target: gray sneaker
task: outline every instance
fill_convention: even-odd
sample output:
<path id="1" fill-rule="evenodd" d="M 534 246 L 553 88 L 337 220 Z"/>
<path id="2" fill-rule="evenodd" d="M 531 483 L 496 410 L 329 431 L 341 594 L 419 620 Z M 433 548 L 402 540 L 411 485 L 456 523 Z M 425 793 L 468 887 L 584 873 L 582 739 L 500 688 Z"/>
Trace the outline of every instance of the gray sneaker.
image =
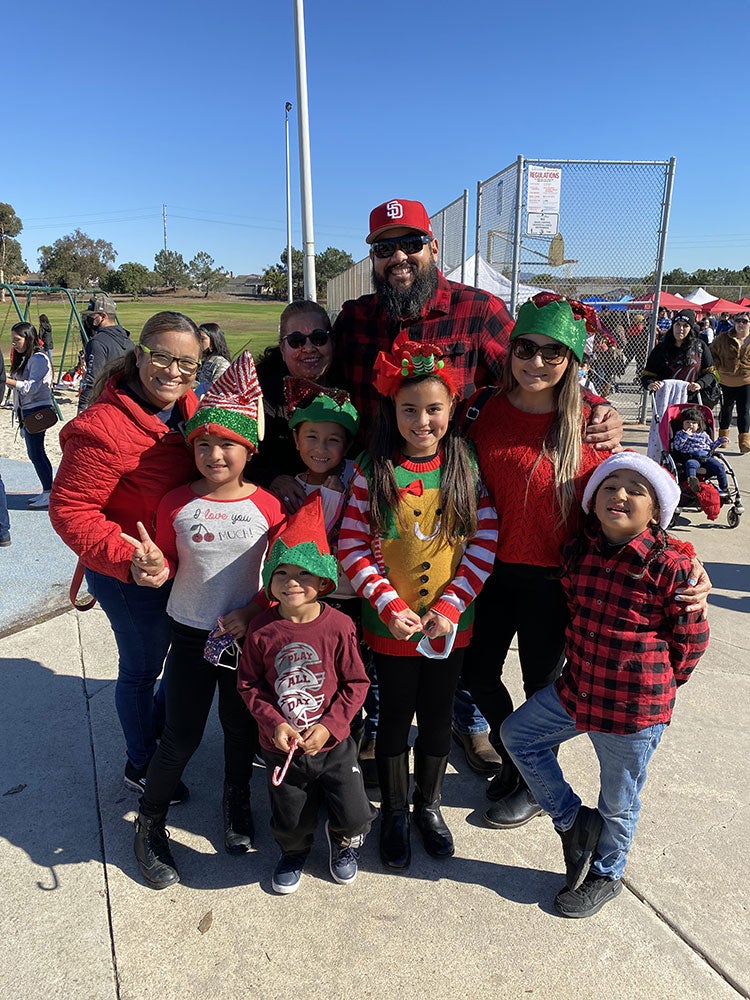
<path id="1" fill-rule="evenodd" d="M 350 884 L 357 878 L 358 869 L 359 853 L 358 849 L 365 838 L 361 836 L 349 839 L 344 843 L 338 842 L 330 830 L 330 825 L 327 821 L 325 829 L 329 847 L 329 869 L 334 881 L 342 885 Z"/>
<path id="2" fill-rule="evenodd" d="M 298 889 L 307 855 L 303 853 L 282 853 L 273 872 L 272 881 L 272 889 L 279 894 L 292 894 Z"/>
<path id="3" fill-rule="evenodd" d="M 564 917 L 573 918 L 584 918 L 594 915 L 619 894 L 622 888 L 621 880 L 597 875 L 590 871 L 578 889 L 572 890 L 566 887 L 555 898 L 554 905 L 557 912 Z"/>

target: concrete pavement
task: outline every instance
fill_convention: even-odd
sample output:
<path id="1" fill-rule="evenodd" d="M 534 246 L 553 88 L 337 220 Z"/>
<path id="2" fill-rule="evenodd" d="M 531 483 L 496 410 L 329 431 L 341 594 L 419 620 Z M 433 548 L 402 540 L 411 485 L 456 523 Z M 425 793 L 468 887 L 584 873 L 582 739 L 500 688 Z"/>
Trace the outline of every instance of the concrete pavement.
<path id="1" fill-rule="evenodd" d="M 636 840 L 620 898 L 590 920 L 566 921 L 553 914 L 552 899 L 563 883 L 559 841 L 546 817 L 515 831 L 493 831 L 482 824 L 484 782 L 468 770 L 460 750 L 454 749 L 445 787 L 446 816 L 456 838 L 457 855 L 443 864 L 430 859 L 415 840 L 413 865 L 407 874 L 385 873 L 377 854 L 377 824 L 363 850 L 360 876 L 349 888 L 331 881 L 322 826 L 297 894 L 275 897 L 269 878 L 278 853 L 269 831 L 264 769 L 257 768 L 253 781 L 257 835 L 256 851 L 234 858 L 223 852 L 220 808 L 223 748 L 215 718 L 185 774 L 192 799 L 170 811 L 168 824 L 183 882 L 159 893 L 140 884 L 132 849 L 135 797 L 123 787 L 124 747 L 112 699 L 117 660 L 111 633 L 102 611 L 68 612 L 0 637 L 0 666 L 4 696 L 0 705 L 0 879 L 2 883 L 0 993 L 3 1000 L 128 1000 L 326 998 L 588 998 L 736 998 L 750 995 L 747 889 L 750 800 L 747 790 L 750 578 L 747 517 L 733 530 L 691 513 L 673 531 L 694 542 L 715 583 L 710 602 L 712 645 L 688 685 L 680 691 L 674 719 L 652 763 Z M 583 736 L 562 750 L 566 769 L 587 802 L 595 803 L 597 763 Z M 519 699 L 517 662 L 506 667 Z M 642 431 L 628 431 L 631 443 L 643 444 Z M 730 453 L 742 485 L 743 462 Z M 0 553 L 22 557 L 14 535 L 14 546 Z"/>

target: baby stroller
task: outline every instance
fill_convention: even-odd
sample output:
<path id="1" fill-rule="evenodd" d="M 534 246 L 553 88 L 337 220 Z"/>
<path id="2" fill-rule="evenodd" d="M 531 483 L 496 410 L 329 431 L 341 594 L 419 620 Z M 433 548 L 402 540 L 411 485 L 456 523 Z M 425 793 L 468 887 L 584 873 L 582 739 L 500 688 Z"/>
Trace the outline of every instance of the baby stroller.
<path id="1" fill-rule="evenodd" d="M 680 505 L 674 514 L 678 515 L 683 507 L 698 510 L 702 509 L 694 492 L 687 486 L 685 469 L 678 453 L 670 451 L 674 435 L 681 425 L 680 412 L 689 408 L 696 408 L 700 410 L 706 423 L 706 430 L 710 437 L 715 441 L 714 416 L 713 411 L 706 405 L 698 406 L 691 402 L 667 406 L 663 415 L 658 419 L 660 440 L 662 447 L 661 464 L 675 477 L 681 488 Z M 726 494 L 721 499 L 721 506 L 728 506 L 727 521 L 730 528 L 737 527 L 744 510 L 735 473 L 726 457 L 718 451 L 712 455 L 723 464 L 727 473 L 728 488 Z M 708 474 L 705 467 L 701 466 L 698 471 L 699 482 L 711 482 L 715 477 Z"/>

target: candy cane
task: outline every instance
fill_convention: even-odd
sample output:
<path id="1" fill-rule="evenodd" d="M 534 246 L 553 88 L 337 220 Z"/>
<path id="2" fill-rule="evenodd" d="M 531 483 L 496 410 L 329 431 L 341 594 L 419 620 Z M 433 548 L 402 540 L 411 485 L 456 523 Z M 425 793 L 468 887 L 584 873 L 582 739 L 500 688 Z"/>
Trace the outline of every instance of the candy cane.
<path id="1" fill-rule="evenodd" d="M 291 742 L 287 757 L 283 767 L 276 766 L 272 775 L 272 784 L 278 787 L 283 781 L 288 769 L 295 751 L 299 742 L 294 737 Z"/>

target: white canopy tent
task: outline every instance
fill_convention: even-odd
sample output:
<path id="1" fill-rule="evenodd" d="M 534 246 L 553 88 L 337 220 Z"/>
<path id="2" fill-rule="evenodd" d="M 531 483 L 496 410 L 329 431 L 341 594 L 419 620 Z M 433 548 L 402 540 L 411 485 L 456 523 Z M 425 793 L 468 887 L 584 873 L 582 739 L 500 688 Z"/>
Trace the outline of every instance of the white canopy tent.
<path id="1" fill-rule="evenodd" d="M 481 255 L 479 261 L 478 287 L 493 294 L 508 304 L 510 300 L 511 284 L 510 280 L 490 265 Z M 549 290 L 538 287 L 520 283 L 517 289 L 517 301 L 520 306 L 538 292 Z M 473 255 L 465 262 L 465 282 L 473 285 L 475 269 L 475 256 Z M 460 265 L 444 275 L 450 280 L 461 281 L 461 269 Z"/>
<path id="2" fill-rule="evenodd" d="M 702 286 L 685 296 L 686 299 L 696 305 L 702 305 L 716 300 L 717 296 L 707 292 Z"/>

